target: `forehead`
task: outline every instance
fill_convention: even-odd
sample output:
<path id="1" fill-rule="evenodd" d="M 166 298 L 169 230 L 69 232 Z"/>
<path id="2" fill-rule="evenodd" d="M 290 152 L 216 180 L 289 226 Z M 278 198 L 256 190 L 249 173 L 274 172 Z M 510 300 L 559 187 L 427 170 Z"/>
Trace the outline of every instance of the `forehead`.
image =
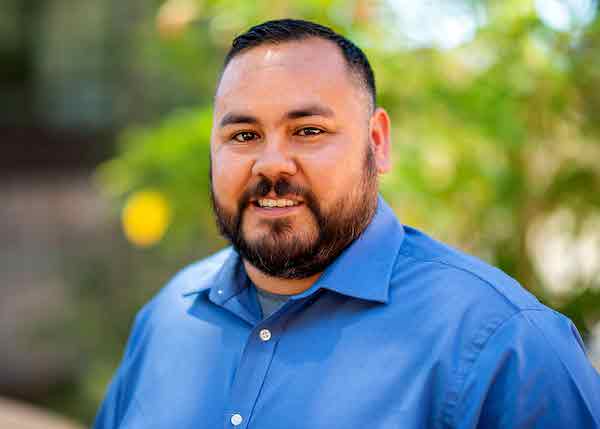
<path id="1" fill-rule="evenodd" d="M 215 98 L 215 112 L 236 108 L 251 108 L 260 105 L 290 105 L 311 102 L 333 104 L 342 102 L 362 105 L 367 103 L 366 91 L 361 88 L 357 78 L 353 76 L 339 48 L 332 42 L 317 38 L 310 38 L 305 40 L 263 45 L 248 50 L 233 58 L 224 71 Z"/>

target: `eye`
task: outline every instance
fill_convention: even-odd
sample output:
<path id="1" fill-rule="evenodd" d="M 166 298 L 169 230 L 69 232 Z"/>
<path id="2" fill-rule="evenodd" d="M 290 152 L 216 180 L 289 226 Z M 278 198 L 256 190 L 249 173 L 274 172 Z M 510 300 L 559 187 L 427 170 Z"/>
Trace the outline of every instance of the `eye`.
<path id="1" fill-rule="evenodd" d="M 237 133 L 232 136 L 232 139 L 238 142 L 247 142 L 258 138 L 258 136 L 256 133 L 248 131 L 244 131 Z"/>
<path id="2" fill-rule="evenodd" d="M 300 129 L 294 134 L 301 136 L 307 136 L 305 137 L 319 135 L 324 133 L 324 131 L 318 128 L 314 127 L 305 127 Z"/>

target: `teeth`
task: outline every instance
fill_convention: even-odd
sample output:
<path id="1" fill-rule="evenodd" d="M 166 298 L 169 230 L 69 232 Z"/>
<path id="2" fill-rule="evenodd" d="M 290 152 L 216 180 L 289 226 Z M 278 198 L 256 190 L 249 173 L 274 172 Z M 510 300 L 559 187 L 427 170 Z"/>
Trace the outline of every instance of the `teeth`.
<path id="1" fill-rule="evenodd" d="M 278 200 L 270 199 L 259 199 L 258 202 L 259 206 L 264 207 L 281 207 L 294 206 L 298 204 L 297 202 L 291 200 L 285 199 L 276 199 Z"/>

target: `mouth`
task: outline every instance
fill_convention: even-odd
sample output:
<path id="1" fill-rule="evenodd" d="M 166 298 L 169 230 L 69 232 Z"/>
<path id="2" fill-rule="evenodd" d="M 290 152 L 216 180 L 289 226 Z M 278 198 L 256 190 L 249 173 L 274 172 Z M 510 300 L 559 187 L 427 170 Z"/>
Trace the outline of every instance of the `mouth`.
<path id="1" fill-rule="evenodd" d="M 249 208 L 255 213 L 264 217 L 274 217 L 287 216 L 293 214 L 303 206 L 305 202 L 292 198 L 272 198 L 264 197 L 266 198 L 261 198 L 250 201 Z"/>
<path id="2" fill-rule="evenodd" d="M 250 201 L 255 206 L 264 209 L 282 208 L 291 207 L 295 207 L 304 204 L 300 201 L 295 199 L 281 198 L 276 199 L 272 198 L 263 198 Z"/>

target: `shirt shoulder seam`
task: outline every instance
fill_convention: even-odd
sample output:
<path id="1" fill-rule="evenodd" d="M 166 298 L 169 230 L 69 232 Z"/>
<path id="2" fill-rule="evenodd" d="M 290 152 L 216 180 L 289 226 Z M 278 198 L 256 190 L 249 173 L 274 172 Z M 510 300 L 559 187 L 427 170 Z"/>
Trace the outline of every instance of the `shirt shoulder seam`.
<path id="1" fill-rule="evenodd" d="M 544 338 L 544 341 L 552 351 L 554 355 L 564 370 L 566 374 L 568 374 L 572 381 L 576 379 L 573 375 L 572 371 L 561 356 L 556 347 L 554 343 L 549 339 L 544 331 L 535 321 L 524 315 L 524 317 L 529 324 Z M 582 400 L 588 407 L 588 409 L 594 409 L 587 403 L 585 395 L 581 394 L 580 388 L 578 384 L 574 383 L 580 396 Z M 570 321 L 570 320 L 561 314 L 557 312 L 553 311 L 557 316 L 562 317 Z M 582 344 L 578 344 L 582 347 L 583 354 L 587 354 L 585 348 Z"/>
<path id="2" fill-rule="evenodd" d="M 440 413 L 441 419 L 445 427 L 454 428 L 456 417 L 456 408 L 460 395 L 464 388 L 464 382 L 470 374 L 474 365 L 477 361 L 494 335 L 501 329 L 513 320 L 519 316 L 523 316 L 528 321 L 530 320 L 523 314 L 529 312 L 538 312 L 549 311 L 544 308 L 527 308 L 519 310 L 507 317 L 494 319 L 491 323 L 485 325 L 474 335 L 470 345 L 476 344 L 475 353 L 464 353 L 459 362 L 458 370 L 455 375 L 455 379 L 448 391 Z M 480 335 L 484 335 L 483 339 Z"/>

